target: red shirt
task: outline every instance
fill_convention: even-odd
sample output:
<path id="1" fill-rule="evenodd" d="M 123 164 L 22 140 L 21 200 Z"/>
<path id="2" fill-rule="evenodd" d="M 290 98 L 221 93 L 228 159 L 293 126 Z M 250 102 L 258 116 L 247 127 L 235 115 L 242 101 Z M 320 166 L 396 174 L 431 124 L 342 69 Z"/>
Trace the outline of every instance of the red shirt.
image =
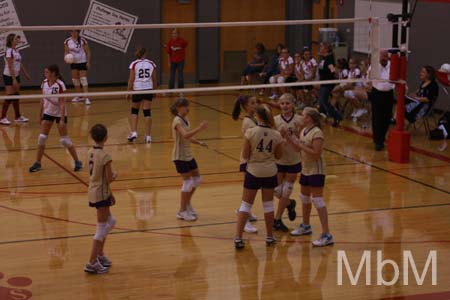
<path id="1" fill-rule="evenodd" d="M 175 63 L 180 62 L 185 60 L 185 49 L 188 44 L 188 42 L 182 38 L 178 37 L 177 39 L 171 39 L 168 43 L 166 47 L 166 51 L 169 55 L 170 57 L 170 61 Z"/>

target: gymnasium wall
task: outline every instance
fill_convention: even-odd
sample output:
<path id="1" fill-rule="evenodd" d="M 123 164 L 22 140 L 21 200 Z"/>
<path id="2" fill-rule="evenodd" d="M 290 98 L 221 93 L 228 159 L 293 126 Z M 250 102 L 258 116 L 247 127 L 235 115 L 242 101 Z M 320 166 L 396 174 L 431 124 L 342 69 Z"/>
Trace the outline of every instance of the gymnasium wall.
<path id="1" fill-rule="evenodd" d="M 89 42 L 92 52 L 91 69 L 89 75 L 90 82 L 97 84 L 126 82 L 128 77 L 128 66 L 133 59 L 134 45 L 140 44 L 148 48 L 150 58 L 159 63 L 161 59 L 161 37 L 160 30 L 135 30 L 127 53 L 123 53 L 108 47 L 93 42 Z M 66 31 L 42 31 L 40 32 L 24 32 L 31 46 L 21 51 L 23 58 L 23 62 L 32 77 L 31 81 L 23 81 L 23 86 L 38 86 L 43 81 L 43 69 L 47 64 L 58 63 L 66 82 L 70 82 L 70 72 L 69 67 L 63 63 L 64 41 L 70 35 Z M 68 1 L 49 0 L 31 1 L 21 1 L 15 0 L 14 3 L 22 25 L 59 25 L 82 24 L 90 2 L 89 0 Z M 101 2 L 139 17 L 138 23 L 159 23 L 161 19 L 161 12 L 160 1 L 101 0 Z"/>

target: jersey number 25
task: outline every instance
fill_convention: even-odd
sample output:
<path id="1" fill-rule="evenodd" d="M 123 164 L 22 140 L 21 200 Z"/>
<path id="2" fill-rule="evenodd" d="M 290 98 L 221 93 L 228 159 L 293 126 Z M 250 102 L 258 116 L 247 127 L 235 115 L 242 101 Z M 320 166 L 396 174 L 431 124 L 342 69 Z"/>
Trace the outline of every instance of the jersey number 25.
<path id="1" fill-rule="evenodd" d="M 150 76 L 150 69 L 139 69 L 138 76 L 141 79 L 145 78 L 149 78 Z"/>

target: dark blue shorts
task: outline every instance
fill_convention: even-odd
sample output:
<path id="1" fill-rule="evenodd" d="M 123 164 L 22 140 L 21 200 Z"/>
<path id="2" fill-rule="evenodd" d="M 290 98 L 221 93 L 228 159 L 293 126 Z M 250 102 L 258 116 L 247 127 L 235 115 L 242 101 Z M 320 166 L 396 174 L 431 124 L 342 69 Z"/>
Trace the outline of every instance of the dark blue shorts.
<path id="1" fill-rule="evenodd" d="M 278 173 L 300 173 L 302 169 L 302 167 L 301 163 L 297 163 L 299 164 L 289 165 L 283 165 L 277 164 Z"/>
<path id="2" fill-rule="evenodd" d="M 300 184 L 301 186 L 320 187 L 324 187 L 325 181 L 325 175 L 319 174 L 315 175 L 311 175 L 309 176 L 301 174 L 300 179 Z"/>
<path id="3" fill-rule="evenodd" d="M 135 94 L 137 95 L 132 95 L 132 102 L 137 103 L 142 101 L 143 100 L 153 101 L 152 100 L 154 95 L 152 94 Z"/>
<path id="4" fill-rule="evenodd" d="M 42 120 L 44 120 L 52 122 L 56 121 L 57 124 L 59 124 L 61 120 L 61 117 L 57 117 L 45 114 L 43 114 Z M 67 124 L 67 116 L 65 116 L 64 119 L 63 118 L 65 124 Z"/>
<path id="5" fill-rule="evenodd" d="M 273 189 L 278 186 L 277 176 L 276 175 L 272 177 L 256 177 L 254 176 L 248 172 L 246 172 L 245 175 L 244 184 L 244 188 L 255 190 L 261 189 Z"/>
<path id="6" fill-rule="evenodd" d="M 12 77 L 7 75 L 3 75 L 4 85 L 7 86 L 12 86 L 13 84 L 13 79 Z M 20 82 L 20 76 L 16 76 L 16 80 L 19 84 Z"/>
<path id="7" fill-rule="evenodd" d="M 83 71 L 88 69 L 87 67 L 87 63 L 74 63 L 70 65 L 71 69 L 74 70 Z"/>
<path id="8" fill-rule="evenodd" d="M 241 165 L 240 163 L 239 170 L 241 172 L 246 172 L 247 164 L 248 163 L 242 163 Z"/>
<path id="9" fill-rule="evenodd" d="M 195 159 L 191 159 L 193 160 L 189 161 L 175 160 L 174 163 L 176 167 L 177 172 L 181 174 L 186 173 L 188 173 L 194 170 L 198 169 L 197 163 L 196 163 Z"/>
<path id="10" fill-rule="evenodd" d="M 89 202 L 89 206 L 97 208 L 97 209 L 103 207 L 108 207 L 113 205 L 114 203 L 112 195 L 108 198 L 109 199 L 104 200 L 94 203 Z"/>

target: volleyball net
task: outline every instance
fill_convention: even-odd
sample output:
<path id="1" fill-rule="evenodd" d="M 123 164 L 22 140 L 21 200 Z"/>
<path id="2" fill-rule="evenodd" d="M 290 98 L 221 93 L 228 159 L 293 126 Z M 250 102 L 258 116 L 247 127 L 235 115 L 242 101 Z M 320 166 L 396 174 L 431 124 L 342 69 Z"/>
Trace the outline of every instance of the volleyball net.
<path id="1" fill-rule="evenodd" d="M 81 30 L 82 35 L 92 31 L 99 33 L 110 34 L 119 30 L 160 30 L 176 28 L 196 32 L 203 28 L 220 28 L 219 36 L 225 28 L 229 35 L 233 36 L 233 30 L 241 31 L 250 28 L 261 28 L 263 35 L 261 40 L 253 39 L 245 43 L 248 47 L 241 52 L 242 70 L 252 60 L 253 50 L 251 44 L 262 43 L 271 51 L 271 55 L 275 55 L 275 42 L 269 45 L 264 39 L 264 32 L 271 33 L 269 29 L 280 28 L 283 33 L 291 26 L 308 26 L 312 32 L 312 43 L 300 40 L 289 41 L 293 45 L 288 45 L 288 59 L 295 62 L 307 47 L 318 65 L 320 61 L 318 51 L 320 42 L 325 41 L 333 47 L 338 77 L 332 80 L 320 81 L 317 73 L 312 80 L 302 80 L 295 77 L 295 70 L 291 76 L 293 80 L 273 83 L 269 76 L 263 78 L 258 74 L 255 80 L 247 82 L 245 85 L 237 84 L 240 80 L 240 70 L 229 71 L 227 83 L 219 78 L 220 84 L 204 86 L 170 89 L 165 88 L 167 82 L 163 82 L 158 89 L 139 91 L 127 91 L 126 87 L 115 87 L 113 91 L 75 93 L 69 90 L 64 97 L 87 97 L 91 98 L 106 97 L 112 98 L 117 97 L 122 98 L 127 95 L 181 93 L 187 97 L 193 93 L 231 91 L 254 92 L 258 90 L 276 88 L 287 88 L 307 86 L 317 86 L 323 84 L 363 84 L 375 79 L 373 75 L 378 73 L 376 69 L 378 65 L 380 49 L 380 18 L 351 18 L 346 19 L 285 20 L 269 21 L 223 22 L 153 24 L 70 25 L 46 26 L 6 26 L 2 28 L 3 33 L 13 33 L 69 31 L 74 30 Z M 220 49 L 219 60 L 220 78 L 225 73 L 230 58 L 226 56 L 225 50 Z M 350 58 L 354 66 L 355 62 L 362 75 L 356 76 L 349 76 L 349 71 L 353 66 L 349 66 Z M 39 99 L 43 97 L 40 92 L 20 96 L 20 99 Z M 134 52 L 134 48 L 130 46 L 127 53 L 117 53 L 117 55 L 125 55 L 127 60 L 131 57 L 130 53 Z M 62 67 L 64 63 L 62 52 L 61 56 L 55 57 L 55 63 Z M 123 73 L 123 83 L 128 80 L 128 69 L 116 70 Z M 97 81 L 96 75 L 88 74 L 89 80 L 94 86 Z M 93 59 L 100 54 L 97 47 L 91 51 Z M 160 61 L 155 61 L 158 67 L 167 63 L 161 55 Z M 0 99 L 17 99 L 16 95 L 0 96 Z M 338 32 L 337 28 L 344 24 L 345 32 Z M 341 38 L 345 35 L 352 38 L 351 42 Z M 354 51 L 356 45 L 366 50 Z M 369 65 L 371 65 L 372 72 L 366 74 Z M 340 74 L 343 69 L 347 69 L 347 74 Z M 267 64 L 271 63 L 271 57 L 267 57 Z M 278 42 L 283 43 L 285 34 L 281 34 L 283 38 Z M 132 40 L 141 45 L 144 41 Z M 114 65 L 115 61 L 113 60 L 108 63 Z M 158 41 L 163 49 L 164 44 Z M 27 52 L 34 51 L 30 47 Z M 162 68 L 157 68 L 160 73 Z M 42 70 L 46 66 L 42 64 Z M 102 68 L 97 64 L 96 68 Z M 300 57 L 301 61 L 305 57 Z"/>

